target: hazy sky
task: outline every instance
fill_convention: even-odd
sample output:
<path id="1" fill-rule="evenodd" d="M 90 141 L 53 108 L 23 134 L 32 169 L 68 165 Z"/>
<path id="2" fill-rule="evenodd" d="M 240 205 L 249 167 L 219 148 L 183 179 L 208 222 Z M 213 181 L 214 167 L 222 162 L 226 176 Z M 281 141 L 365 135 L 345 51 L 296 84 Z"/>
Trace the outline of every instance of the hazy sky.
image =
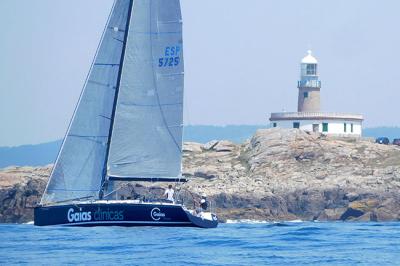
<path id="1" fill-rule="evenodd" d="M 400 1 L 336 0 L 245 0 L 181 0 L 184 23 L 185 72 L 185 124 L 267 124 L 269 113 L 282 110 L 295 111 L 297 107 L 297 81 L 299 77 L 299 62 L 308 49 L 312 49 L 320 64 L 320 75 L 322 82 L 322 109 L 326 111 L 354 112 L 365 114 L 365 127 L 382 126 L 400 126 L 399 108 L 400 92 L 398 84 L 400 65 Z M 63 137 L 82 87 L 113 1 L 106 0 L 0 0 L 0 108 L 0 146 L 45 142 Z"/>

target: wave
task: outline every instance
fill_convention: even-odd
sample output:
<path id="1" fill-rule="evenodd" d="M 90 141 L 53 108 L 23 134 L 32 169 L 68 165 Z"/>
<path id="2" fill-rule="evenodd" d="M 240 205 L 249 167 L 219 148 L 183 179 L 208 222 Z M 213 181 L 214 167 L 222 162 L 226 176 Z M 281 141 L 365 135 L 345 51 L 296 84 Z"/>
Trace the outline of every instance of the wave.
<path id="1" fill-rule="evenodd" d="M 279 221 L 273 221 L 259 220 L 245 219 L 231 220 L 229 219 L 224 223 L 229 224 L 274 224 L 293 223 L 302 223 L 305 221 L 299 220 Z"/>
<path id="2" fill-rule="evenodd" d="M 228 224 L 261 224 L 274 223 L 270 221 L 257 220 L 245 219 L 234 220 L 231 220 L 227 219 L 225 223 Z"/>

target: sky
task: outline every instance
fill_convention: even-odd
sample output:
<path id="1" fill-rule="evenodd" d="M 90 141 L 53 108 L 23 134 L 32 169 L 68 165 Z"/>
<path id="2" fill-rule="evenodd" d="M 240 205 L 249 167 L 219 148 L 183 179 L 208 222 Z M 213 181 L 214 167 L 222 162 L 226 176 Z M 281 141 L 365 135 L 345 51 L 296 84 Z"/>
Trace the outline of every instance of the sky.
<path id="1" fill-rule="evenodd" d="M 185 82 L 185 125 L 267 124 L 270 112 L 297 111 L 297 84 L 300 60 L 310 48 L 319 61 L 320 78 L 322 82 L 321 97 L 323 111 L 362 113 L 365 117 L 364 127 L 391 126 L 400 126 L 398 81 L 400 67 L 399 0 L 378 1 L 364 0 L 279 0 L 181 0 L 184 26 Z M 0 0 L 0 23 L 2 27 L 0 37 L 0 146 L 10 146 L 41 143 L 63 138 L 82 88 L 113 2 L 112 0 Z"/>

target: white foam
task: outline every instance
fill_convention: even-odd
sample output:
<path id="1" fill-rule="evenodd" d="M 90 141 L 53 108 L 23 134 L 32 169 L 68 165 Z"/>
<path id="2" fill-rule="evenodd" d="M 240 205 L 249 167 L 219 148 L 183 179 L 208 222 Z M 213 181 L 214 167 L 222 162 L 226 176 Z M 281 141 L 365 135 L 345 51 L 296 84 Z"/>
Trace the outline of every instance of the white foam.
<path id="1" fill-rule="evenodd" d="M 286 223 L 301 223 L 305 222 L 299 219 L 297 220 L 281 221 L 273 221 L 257 220 L 245 219 L 233 220 L 229 220 L 229 219 L 225 222 L 228 224 L 269 224 Z"/>
<path id="2" fill-rule="evenodd" d="M 297 220 L 284 221 L 284 222 L 291 223 L 301 223 L 305 222 L 299 219 Z"/>
<path id="3" fill-rule="evenodd" d="M 23 224 L 32 225 L 34 224 L 34 221 L 30 221 L 28 222 Z"/>
<path id="4" fill-rule="evenodd" d="M 272 222 L 260 220 L 241 219 L 239 220 L 227 220 L 226 223 L 229 224 L 263 224 L 270 223 Z"/>

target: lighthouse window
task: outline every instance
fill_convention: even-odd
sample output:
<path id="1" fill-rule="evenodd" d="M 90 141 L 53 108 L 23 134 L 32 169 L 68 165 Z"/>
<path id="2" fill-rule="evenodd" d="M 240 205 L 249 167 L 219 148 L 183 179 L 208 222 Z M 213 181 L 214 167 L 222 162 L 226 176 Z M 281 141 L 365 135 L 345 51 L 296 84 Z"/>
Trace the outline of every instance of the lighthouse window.
<path id="1" fill-rule="evenodd" d="M 315 64 L 307 64 L 307 69 L 306 71 L 307 75 L 316 75 L 317 65 Z"/>
<path id="2" fill-rule="evenodd" d="M 352 134 L 354 130 L 353 125 L 352 123 L 351 125 L 351 132 Z"/>
<path id="3" fill-rule="evenodd" d="M 277 123 L 273 123 L 273 127 L 276 128 L 277 127 Z"/>
<path id="4" fill-rule="evenodd" d="M 347 130 L 347 125 L 348 124 L 344 123 L 344 131 L 346 134 Z"/>
<path id="5" fill-rule="evenodd" d="M 308 92 L 304 92 L 303 94 L 304 98 L 308 98 L 309 95 Z"/>
<path id="6" fill-rule="evenodd" d="M 299 129 L 300 127 L 300 123 L 298 122 L 294 122 L 293 124 L 293 128 L 295 128 Z"/>
<path id="7" fill-rule="evenodd" d="M 328 132 L 328 123 L 324 123 L 322 124 L 323 130 L 323 132 Z"/>

